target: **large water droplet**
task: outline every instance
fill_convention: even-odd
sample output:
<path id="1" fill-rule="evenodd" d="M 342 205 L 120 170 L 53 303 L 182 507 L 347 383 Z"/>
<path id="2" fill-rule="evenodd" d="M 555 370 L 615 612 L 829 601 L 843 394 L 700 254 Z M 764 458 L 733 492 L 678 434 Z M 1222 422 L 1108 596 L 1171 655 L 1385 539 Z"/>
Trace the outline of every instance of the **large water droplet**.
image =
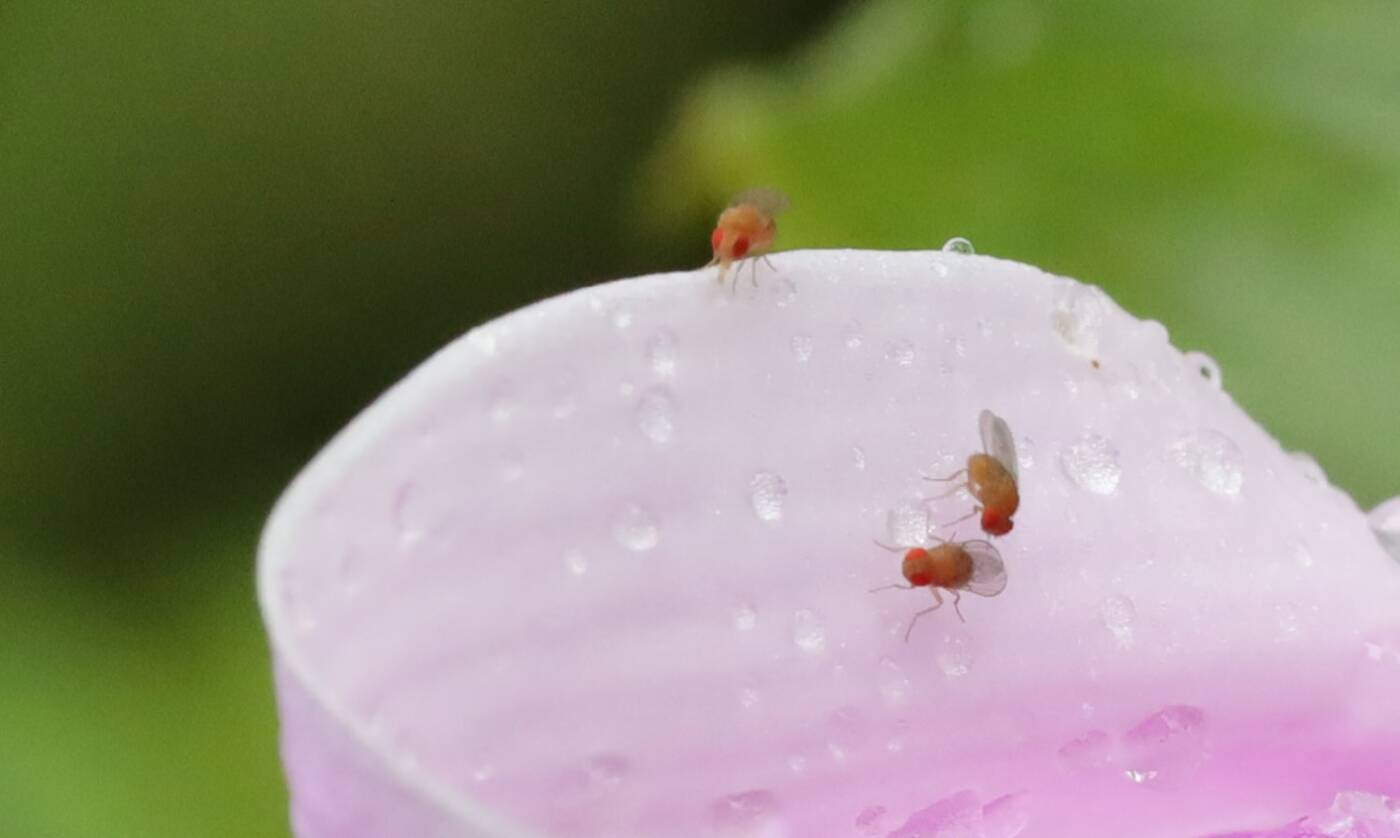
<path id="1" fill-rule="evenodd" d="M 886 352 L 886 358 L 897 366 L 904 367 L 911 366 L 915 359 L 915 349 L 911 341 L 901 339 L 890 344 Z"/>
<path id="2" fill-rule="evenodd" d="M 1185 360 L 1189 368 L 1194 370 L 1217 390 L 1223 388 L 1223 374 L 1217 362 L 1204 352 L 1185 352 Z"/>
<path id="3" fill-rule="evenodd" d="M 1396 560 L 1400 562 L 1400 497 L 1396 497 L 1379 504 L 1368 514 L 1368 522 L 1374 534 L 1384 549 Z"/>
<path id="4" fill-rule="evenodd" d="M 622 547 L 635 552 L 645 552 L 654 548 L 659 543 L 659 529 L 651 513 L 638 504 L 630 503 L 621 508 L 614 518 L 612 528 L 614 538 Z"/>
<path id="5" fill-rule="evenodd" d="M 782 519 L 783 509 L 788 493 L 787 485 L 779 475 L 767 471 L 754 474 L 749 481 L 750 499 L 754 513 L 760 520 L 772 522 Z"/>
<path id="6" fill-rule="evenodd" d="M 1126 777 L 1134 783 L 1173 786 L 1194 772 L 1205 759 L 1205 714 L 1201 709 L 1190 705 L 1170 705 L 1153 714 L 1131 729 L 1122 738 L 1122 752 L 1119 759 Z"/>
<path id="7" fill-rule="evenodd" d="M 973 244 L 967 239 L 963 237 L 953 237 L 946 241 L 942 248 L 944 252 L 956 253 L 966 255 L 972 255 L 976 253 Z"/>
<path id="8" fill-rule="evenodd" d="M 799 649 L 808 654 L 821 654 L 826 648 L 826 634 L 825 629 L 820 620 L 812 611 L 804 609 L 796 612 L 794 616 L 792 632 L 794 642 Z"/>
<path id="9" fill-rule="evenodd" d="M 797 361 L 805 363 L 810 359 L 814 348 L 814 341 L 812 337 L 804 334 L 793 336 L 790 343 L 792 352 Z"/>
<path id="10" fill-rule="evenodd" d="M 1100 337 L 1107 310 L 1102 291 L 1094 287 L 1075 282 L 1057 294 L 1052 323 L 1056 331 L 1072 351 L 1084 357 L 1093 357 L 1098 354 Z"/>
<path id="11" fill-rule="evenodd" d="M 900 501 L 886 513 L 886 526 L 890 544 L 896 546 L 917 546 L 927 542 L 930 529 L 930 521 L 928 509 L 923 503 L 907 499 Z"/>
<path id="12" fill-rule="evenodd" d="M 879 663 L 877 678 L 878 689 L 886 704 L 893 706 L 901 705 L 908 699 L 911 688 L 909 678 L 894 660 L 889 658 L 883 658 Z"/>
<path id="13" fill-rule="evenodd" d="M 968 637 L 961 634 L 953 634 L 945 637 L 935 657 L 935 662 L 943 673 L 950 677 L 962 677 L 969 673 L 975 660 L 975 656 Z"/>
<path id="14" fill-rule="evenodd" d="M 674 435 L 676 409 L 674 400 L 667 389 L 662 387 L 649 388 L 642 394 L 637 403 L 636 416 L 638 427 L 646 437 L 657 443 L 667 443 Z"/>
<path id="15" fill-rule="evenodd" d="M 1117 491 L 1122 471 L 1118 461 L 1118 452 L 1104 437 L 1094 434 L 1087 434 L 1066 448 L 1061 455 L 1061 465 L 1065 472 L 1076 485 L 1090 492 L 1109 496 Z"/>
<path id="16" fill-rule="evenodd" d="M 751 790 L 721 798 L 710 805 L 710 823 L 717 836 L 728 838 L 765 838 L 781 834 L 781 825 L 778 819 L 779 808 L 776 796 L 768 790 Z"/>
<path id="17" fill-rule="evenodd" d="M 647 357 L 654 372 L 659 376 L 669 377 L 674 375 L 676 364 L 676 337 L 671 331 L 663 329 L 652 336 L 649 340 L 647 346 Z"/>
<path id="18" fill-rule="evenodd" d="M 1206 488 L 1216 494 L 1228 497 L 1236 496 L 1240 492 L 1244 478 L 1242 468 L 1243 454 L 1231 438 L 1217 431 L 1206 429 L 1187 434 L 1172 444 L 1169 451 L 1172 461 L 1191 474 Z"/>

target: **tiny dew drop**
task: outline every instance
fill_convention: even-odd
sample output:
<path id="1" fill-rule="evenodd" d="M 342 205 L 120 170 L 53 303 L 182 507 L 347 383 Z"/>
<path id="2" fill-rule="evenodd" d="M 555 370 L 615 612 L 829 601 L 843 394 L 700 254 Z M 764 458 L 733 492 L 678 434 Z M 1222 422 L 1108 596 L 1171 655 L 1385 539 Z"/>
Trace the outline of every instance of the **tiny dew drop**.
<path id="1" fill-rule="evenodd" d="M 588 564 L 586 556 L 580 551 L 576 549 L 570 549 L 564 555 L 564 564 L 570 574 L 576 577 L 584 575 L 588 569 Z"/>
<path id="2" fill-rule="evenodd" d="M 636 419 L 638 427 L 645 436 L 656 443 L 667 443 L 674 435 L 676 409 L 674 400 L 667 389 L 663 387 L 655 387 L 647 390 L 640 396 L 636 409 Z"/>
<path id="3" fill-rule="evenodd" d="M 959 677 L 964 676 L 970 672 L 975 656 L 968 639 L 965 635 L 956 634 L 945 637 L 941 646 L 935 657 L 935 661 L 944 674 L 950 677 Z"/>
<path id="4" fill-rule="evenodd" d="M 826 645 L 826 634 L 819 618 L 812 611 L 804 609 L 795 613 L 793 621 L 793 640 L 800 650 L 808 654 L 816 655 L 824 652 Z"/>
<path id="5" fill-rule="evenodd" d="M 709 808 L 711 827 L 719 836 L 741 836 L 745 838 L 777 834 L 779 829 L 777 797 L 770 791 L 758 789 L 725 796 L 712 803 Z"/>
<path id="6" fill-rule="evenodd" d="M 1206 429 L 1183 435 L 1171 445 L 1169 452 L 1172 460 L 1214 494 L 1229 497 L 1238 496 L 1244 479 L 1242 467 L 1243 454 L 1231 438 L 1217 431 Z"/>
<path id="7" fill-rule="evenodd" d="M 676 338 L 671 331 L 663 329 L 652 336 L 647 345 L 647 354 L 649 362 L 654 372 L 659 376 L 670 377 L 675 374 L 676 362 Z"/>
<path id="8" fill-rule="evenodd" d="M 912 365 L 915 359 L 915 348 L 910 341 L 901 339 L 890 344 L 886 352 L 887 359 L 897 366 L 908 367 Z"/>
<path id="9" fill-rule="evenodd" d="M 613 535 L 618 544 L 632 552 L 645 552 L 654 548 L 659 543 L 659 529 L 653 517 L 646 509 L 635 503 L 629 503 L 622 507 L 614 518 L 612 526 Z"/>
<path id="10" fill-rule="evenodd" d="M 963 237 L 953 237 L 946 241 L 942 248 L 944 252 L 956 253 L 966 255 L 972 255 L 976 253 L 973 244 L 967 239 Z"/>
<path id="11" fill-rule="evenodd" d="M 790 345 L 796 361 L 806 363 L 811 357 L 814 346 L 814 341 L 811 336 L 804 334 L 795 335 L 791 340 Z"/>
<path id="12" fill-rule="evenodd" d="M 745 603 L 735 608 L 732 615 L 733 619 L 733 624 L 736 629 L 742 631 L 751 631 L 756 625 L 757 619 L 757 615 L 756 611 L 752 605 Z"/>
<path id="13" fill-rule="evenodd" d="M 1223 377 L 1220 367 L 1214 359 L 1204 353 L 1192 351 L 1185 354 L 1186 361 L 1190 368 L 1196 371 L 1201 377 L 1214 386 L 1218 390 L 1223 387 Z"/>
<path id="14" fill-rule="evenodd" d="M 848 322 L 844 329 L 844 342 L 847 348 L 853 350 L 859 349 L 863 343 L 862 327 L 859 321 L 853 320 Z"/>
<path id="15" fill-rule="evenodd" d="M 783 509 L 788 493 L 788 488 L 782 477 L 770 472 L 763 471 L 753 474 L 749 483 L 751 505 L 755 515 L 761 520 L 771 522 L 779 521 L 782 517 Z"/>

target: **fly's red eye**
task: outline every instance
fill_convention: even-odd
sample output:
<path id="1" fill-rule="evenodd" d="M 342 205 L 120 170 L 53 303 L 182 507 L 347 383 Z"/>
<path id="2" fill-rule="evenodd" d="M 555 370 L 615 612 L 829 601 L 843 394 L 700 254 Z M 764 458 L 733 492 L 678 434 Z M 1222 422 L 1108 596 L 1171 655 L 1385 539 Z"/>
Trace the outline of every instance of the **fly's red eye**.
<path id="1" fill-rule="evenodd" d="M 1007 517 L 999 513 L 989 510 L 985 510 L 982 516 L 982 527 L 985 532 L 994 535 L 1004 535 L 1010 532 L 1013 528 L 1013 522 Z"/>
<path id="2" fill-rule="evenodd" d="M 712 249 L 716 251 L 720 249 L 723 239 L 723 230 L 717 227 L 712 233 L 711 239 Z"/>
<path id="3" fill-rule="evenodd" d="M 748 251 L 750 244 L 748 237 L 744 236 L 740 236 L 733 242 L 733 254 L 735 259 L 742 258 Z"/>

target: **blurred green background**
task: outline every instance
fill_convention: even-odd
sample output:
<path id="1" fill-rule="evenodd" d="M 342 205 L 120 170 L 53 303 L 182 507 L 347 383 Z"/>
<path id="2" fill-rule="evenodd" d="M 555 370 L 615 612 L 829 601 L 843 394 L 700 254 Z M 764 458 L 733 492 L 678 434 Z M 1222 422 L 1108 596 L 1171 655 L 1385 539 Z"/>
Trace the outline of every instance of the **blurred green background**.
<path id="1" fill-rule="evenodd" d="M 1289 447 L 1307 449 L 1364 507 L 1400 490 L 1400 448 L 1392 443 L 1400 405 L 1400 111 L 1400 5 L 1388 3 L 869 0 L 555 3 L 149 2 L 101 6 L 9 0 L 0 5 L 0 612 L 0 836 L 239 836 L 287 834 L 267 654 L 251 586 L 256 537 L 270 504 L 302 463 L 362 406 L 441 344 L 488 317 L 582 283 L 705 262 L 709 225 L 731 191 L 762 182 L 791 195 L 779 246 L 935 247 L 959 234 L 987 252 L 1101 284 L 1135 314 L 1164 321 L 1178 345 L 1212 353 L 1232 394 Z"/>

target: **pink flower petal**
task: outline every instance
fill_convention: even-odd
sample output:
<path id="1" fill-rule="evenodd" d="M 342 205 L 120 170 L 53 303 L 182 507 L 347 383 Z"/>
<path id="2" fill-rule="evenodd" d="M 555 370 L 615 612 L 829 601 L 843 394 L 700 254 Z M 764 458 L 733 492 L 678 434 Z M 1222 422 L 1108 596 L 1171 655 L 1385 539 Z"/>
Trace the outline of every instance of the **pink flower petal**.
<path id="1" fill-rule="evenodd" d="M 731 294 L 706 271 L 618 282 L 546 301 L 478 329 L 433 358 L 358 418 L 293 484 L 273 515 L 261 549 L 260 592 L 277 662 L 285 758 L 298 836 L 714 835 L 779 836 L 907 834 L 1183 836 L 1263 828 L 1325 810 L 1339 792 L 1400 796 L 1400 571 L 1350 499 L 1284 450 L 1233 403 L 1210 364 L 1181 355 L 1160 325 L 1131 318 L 1095 289 L 1011 262 L 955 254 L 828 251 L 783 254 Z M 1008 420 L 1018 449 L 1022 505 L 1009 536 L 996 540 L 1009 577 L 1005 592 L 926 615 L 904 643 L 907 621 L 932 602 L 926 591 L 868 591 L 900 580 L 899 559 L 871 543 L 916 537 L 969 511 L 972 502 L 920 477 L 953 473 L 980 446 L 977 414 L 986 407 Z M 956 525 L 957 538 L 976 536 L 975 521 Z"/>

